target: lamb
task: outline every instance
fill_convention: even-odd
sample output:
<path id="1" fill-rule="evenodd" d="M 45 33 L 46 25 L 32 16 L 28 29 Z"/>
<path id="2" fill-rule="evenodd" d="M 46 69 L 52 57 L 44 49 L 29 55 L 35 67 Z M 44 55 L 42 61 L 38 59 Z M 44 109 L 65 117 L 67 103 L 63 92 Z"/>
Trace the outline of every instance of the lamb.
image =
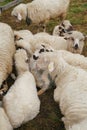
<path id="1" fill-rule="evenodd" d="M 18 73 L 18 76 L 16 80 L 9 90 L 7 94 L 3 97 L 3 106 L 6 112 L 13 127 L 14 128 L 16 128 L 30 120 L 34 119 L 36 117 L 40 110 L 40 101 L 37 95 L 37 92 L 36 85 L 34 77 L 30 71 L 29 73 L 28 57 L 26 51 L 24 49 L 20 49 L 18 50 L 17 50 L 15 55 L 14 57 L 15 61 L 16 69 Z"/>
<path id="2" fill-rule="evenodd" d="M 59 51 L 51 50 L 53 49 L 45 46 L 44 47 L 40 49 L 37 49 L 30 59 L 30 67 L 31 71 L 35 77 L 35 78 L 37 82 L 37 86 L 41 88 L 41 89 L 42 90 L 38 91 L 38 95 L 40 95 L 44 93 L 49 87 L 51 85 L 50 81 L 51 83 L 51 78 L 50 78 L 48 73 L 47 70 L 39 71 L 37 69 L 35 65 L 37 61 L 37 60 L 42 53 L 40 53 L 43 48 L 43 52 L 43 53 L 48 52 L 52 52 L 53 56 L 55 54 L 56 56 L 54 57 L 58 56 L 62 55 L 60 56 L 69 64 L 78 68 L 81 68 L 85 70 L 86 72 L 87 70 L 87 58 L 82 55 L 78 54 L 74 54 L 68 51 L 64 50 L 57 50 Z"/>
<path id="3" fill-rule="evenodd" d="M 73 53 L 77 53 L 81 54 L 83 49 L 86 37 L 87 36 L 82 35 L 84 34 L 79 31 L 72 31 L 70 32 L 64 36 L 64 40 L 65 38 L 69 44 L 67 45 L 69 45 L 67 50 L 73 52 Z"/>
<path id="4" fill-rule="evenodd" d="M 59 102 L 60 109 L 62 113 L 65 116 L 62 119 L 65 125 L 66 130 L 71 130 L 72 127 L 72 130 L 75 125 L 79 126 L 77 128 L 80 126 L 80 130 L 83 130 L 83 125 L 81 125 L 84 120 L 86 120 L 84 124 L 84 130 L 86 130 L 87 115 L 87 80 L 87 72 L 82 69 L 78 68 L 75 67 L 70 65 L 60 56 L 53 55 L 52 52 L 47 53 L 43 53 L 43 55 L 40 55 L 40 56 L 37 60 L 36 64 L 35 64 L 38 70 L 44 70 L 48 71 L 49 74 L 52 79 L 55 83 L 56 85 L 56 89 L 54 91 L 54 99 L 58 104 Z M 78 130 L 77 129 L 73 129 L 76 130 Z M 56 60 L 55 58 L 56 56 Z"/>
<path id="5" fill-rule="evenodd" d="M 63 22 L 58 25 L 54 27 L 53 31 L 53 35 L 59 36 L 63 36 L 70 31 L 74 30 L 73 29 L 73 26 L 71 24 L 69 20 L 64 20 Z"/>
<path id="6" fill-rule="evenodd" d="M 6 114 L 3 108 L 1 106 L 0 109 L 0 130 L 13 130 L 13 129 Z"/>
<path id="7" fill-rule="evenodd" d="M 0 89 L 1 87 L 1 86 L 5 80 L 6 80 L 8 76 L 12 71 L 13 60 L 13 56 L 15 52 L 14 36 L 14 34 L 12 29 L 8 24 L 4 23 L 1 23 L 0 21 Z"/>
<path id="8" fill-rule="evenodd" d="M 22 19 L 27 21 L 26 22 L 29 26 L 32 23 L 39 25 L 43 23 L 45 23 L 45 24 L 52 18 L 61 17 L 63 20 L 66 16 L 66 15 L 70 1 L 71 0 L 54 0 L 56 1 L 52 0 L 35 0 L 29 3 L 25 4 L 22 3 L 17 6 L 12 10 L 11 15 L 16 17 L 17 19 L 17 20 L 21 21 Z"/>

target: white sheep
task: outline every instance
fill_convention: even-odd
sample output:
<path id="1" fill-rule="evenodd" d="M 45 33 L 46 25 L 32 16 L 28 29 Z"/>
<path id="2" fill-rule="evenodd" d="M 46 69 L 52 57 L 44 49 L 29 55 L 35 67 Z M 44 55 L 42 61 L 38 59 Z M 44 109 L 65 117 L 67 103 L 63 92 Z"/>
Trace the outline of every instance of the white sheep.
<path id="1" fill-rule="evenodd" d="M 68 46 L 69 45 L 67 50 L 73 52 L 73 53 L 77 53 L 81 54 L 83 49 L 86 37 L 87 36 L 82 35 L 84 34 L 79 31 L 72 31 L 70 32 L 63 37 L 67 40 L 68 44 L 69 42 Z"/>
<path id="2" fill-rule="evenodd" d="M 32 36 L 33 35 L 31 31 L 27 30 L 14 30 L 14 34 L 15 40 L 19 40 L 21 39 L 19 38 L 24 39 L 27 41 L 29 41 L 31 35 Z"/>
<path id="3" fill-rule="evenodd" d="M 0 130 L 13 130 L 13 129 L 7 116 L 3 108 L 1 106 L 0 109 Z"/>
<path id="4" fill-rule="evenodd" d="M 13 127 L 13 128 L 17 128 L 18 127 L 22 124 L 26 123 L 27 121 L 31 120 L 36 117 L 39 112 L 40 108 L 40 101 L 37 95 L 36 85 L 34 77 L 30 71 L 29 73 L 28 57 L 26 51 L 22 49 L 18 49 L 14 57 L 15 61 L 16 69 L 18 73 L 18 76 L 15 82 L 11 87 L 6 95 L 4 96 L 3 101 L 3 106 L 6 111 L 6 112 Z"/>
<path id="5" fill-rule="evenodd" d="M 86 122 L 84 124 L 84 129 L 87 124 L 87 73 L 87 72 L 82 69 L 72 66 L 65 62 L 65 61 L 61 56 L 61 55 L 58 56 L 54 54 L 54 55 L 50 52 L 48 53 L 44 53 L 41 55 L 40 56 L 35 64 L 38 70 L 44 70 L 48 71 L 50 76 L 55 83 L 56 85 L 56 89 L 54 91 L 54 99 L 58 104 L 59 102 L 60 109 L 62 113 L 65 116 L 62 119 L 65 125 L 66 130 L 71 130 L 74 126 L 78 124 L 78 129 L 80 125 L 80 130 L 83 130 L 83 125 L 80 124 L 85 120 L 86 120 Z"/>
<path id="6" fill-rule="evenodd" d="M 38 59 L 41 54 L 47 52 L 52 52 L 53 56 L 55 54 L 56 56 L 60 56 L 60 54 L 62 58 L 69 64 L 78 68 L 81 68 L 85 70 L 86 72 L 87 70 L 87 58 L 82 55 L 78 54 L 74 54 L 68 51 L 64 50 L 60 50 L 56 51 L 51 49 L 53 48 L 49 48 L 49 47 L 48 45 L 48 49 L 46 45 L 45 47 L 43 47 L 39 49 L 37 49 L 30 59 L 30 67 L 31 71 L 35 77 L 35 78 L 37 82 L 37 86 L 41 88 L 40 92 L 38 92 L 39 95 L 45 92 L 49 87 L 51 80 L 51 78 L 50 78 L 48 73 L 47 70 L 39 71 L 37 70 L 36 65 L 35 65 Z M 42 49 L 42 52 L 41 51 Z"/>
<path id="7" fill-rule="evenodd" d="M 53 49 L 58 50 L 67 50 L 73 53 L 79 53 L 81 54 L 83 49 L 85 37 L 81 32 L 77 31 L 71 31 L 70 34 L 68 34 L 64 37 L 50 35 L 50 34 L 43 32 L 38 33 L 32 36 L 30 36 L 29 42 L 24 42 L 26 41 L 22 39 L 20 40 L 15 39 L 17 40 L 15 40 L 16 46 L 21 47 L 22 47 L 27 50 L 27 52 L 31 55 L 34 53 L 38 45 L 41 45 L 42 43 L 50 45 Z"/>
<path id="8" fill-rule="evenodd" d="M 14 35 L 13 31 L 10 26 L 4 23 L 1 23 L 0 21 L 0 88 L 3 82 L 4 81 L 5 81 L 10 73 L 11 73 L 12 69 L 13 60 L 13 56 L 15 52 L 14 36 Z"/>
<path id="9" fill-rule="evenodd" d="M 35 0 L 29 3 L 25 4 L 22 3 L 17 6 L 12 10 L 11 15 L 14 16 L 20 21 L 23 19 L 24 20 L 26 20 L 27 24 L 30 25 L 30 23 L 39 24 L 40 26 L 40 24 L 48 22 L 49 19 L 53 18 L 60 17 L 64 19 L 66 16 L 67 11 L 70 1 L 71 0 L 54 0 L 56 1 L 52 0 Z"/>
<path id="10" fill-rule="evenodd" d="M 41 45 L 43 43 L 50 46 L 54 49 L 58 50 L 62 49 L 63 50 L 67 50 L 68 46 L 68 45 L 65 39 L 61 37 L 50 35 L 51 34 L 40 32 L 42 33 L 38 33 L 34 35 L 32 35 L 34 36 L 30 38 L 30 41 L 26 43 L 25 40 L 21 39 L 22 40 L 15 40 L 16 46 L 21 47 L 27 50 L 27 52 L 31 55 L 34 53 L 37 48 L 37 46 Z"/>
<path id="11" fill-rule="evenodd" d="M 87 70 L 87 57 L 84 56 L 79 54 L 74 54 L 68 51 L 64 50 L 60 50 L 52 52 L 55 53 L 57 55 L 61 55 L 64 60 L 69 64 L 73 66 L 81 68 L 85 70 L 86 72 Z"/>
<path id="12" fill-rule="evenodd" d="M 65 34 L 66 33 L 67 33 L 72 30 L 73 30 L 73 26 L 71 24 L 69 20 L 64 20 L 63 22 L 58 25 L 54 27 L 53 32 L 52 34 L 58 36 L 64 36 Z"/>

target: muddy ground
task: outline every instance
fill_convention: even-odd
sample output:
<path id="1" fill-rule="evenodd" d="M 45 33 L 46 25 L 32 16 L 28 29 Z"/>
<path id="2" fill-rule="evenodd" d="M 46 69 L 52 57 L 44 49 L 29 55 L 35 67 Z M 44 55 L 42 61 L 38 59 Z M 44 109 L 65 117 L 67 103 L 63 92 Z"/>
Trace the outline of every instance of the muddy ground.
<path id="1" fill-rule="evenodd" d="M 28 122 L 20 127 L 14 130 L 65 130 L 63 123 L 61 120 L 61 117 L 64 115 L 61 115 L 58 104 L 55 103 L 53 99 L 53 94 L 54 88 L 51 88 L 42 95 L 40 97 L 41 103 L 41 107 L 39 115 L 33 120 Z M 71 0 L 70 6 L 67 14 L 67 18 L 65 19 L 69 19 L 71 22 L 75 30 L 78 30 L 82 32 L 87 35 L 87 0 Z M 0 21 L 3 22 L 8 23 L 13 29 L 17 30 L 24 29 L 28 29 L 35 33 L 37 32 L 37 27 L 35 25 L 27 26 L 23 20 L 21 23 L 15 23 L 14 19 L 12 18 L 10 14 L 11 14 L 12 8 L 6 11 L 3 11 L 1 16 L 0 17 Z M 47 25 L 47 32 L 49 32 L 51 34 L 54 27 L 56 25 L 59 23 L 59 19 L 53 19 L 55 20 L 50 20 L 48 24 Z M 83 51 L 83 55 L 87 56 L 87 43 L 86 41 L 84 47 Z M 29 0 L 24 0 L 25 3 L 31 1 Z"/>

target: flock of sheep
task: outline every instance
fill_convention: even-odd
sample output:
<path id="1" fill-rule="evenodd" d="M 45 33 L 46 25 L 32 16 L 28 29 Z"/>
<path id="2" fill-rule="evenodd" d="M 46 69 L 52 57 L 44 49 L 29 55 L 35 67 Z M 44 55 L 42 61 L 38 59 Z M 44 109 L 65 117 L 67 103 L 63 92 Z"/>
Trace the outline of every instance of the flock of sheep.
<path id="1" fill-rule="evenodd" d="M 44 32 L 39 32 L 35 34 L 28 30 L 13 30 L 10 25 L 0 22 L 0 81 L 0 95 L 4 95 L 0 104 L 0 130 L 13 130 L 13 128 L 17 128 L 28 121 L 33 119 L 37 116 L 40 111 L 41 102 L 38 96 L 44 93 L 48 89 L 51 82 L 53 81 L 56 85 L 56 89 L 54 89 L 54 101 L 58 103 L 60 107 L 61 113 L 65 116 L 61 119 L 64 123 L 66 130 L 87 130 L 87 82 L 87 59 L 85 56 L 81 55 L 83 50 L 84 44 L 87 36 L 84 36 L 80 31 L 74 30 L 69 20 L 64 20 L 69 6 L 70 0 L 34 0 L 27 4 L 20 4 L 13 8 L 11 15 L 14 16 L 17 20 L 21 21 L 22 19 L 26 21 L 27 24 L 35 23 L 38 27 L 38 32 L 41 25 L 43 28 Z M 52 34 L 48 34 L 46 31 L 46 22 L 52 18 L 56 18 L 57 17 L 62 18 L 62 22 L 55 27 Z M 8 84 L 5 82 L 10 74 L 14 78 L 14 82 L 12 86 L 8 89 Z M 17 75 L 13 74 L 13 66 L 15 66 Z M 38 92 L 36 86 L 37 86 L 41 89 Z"/>

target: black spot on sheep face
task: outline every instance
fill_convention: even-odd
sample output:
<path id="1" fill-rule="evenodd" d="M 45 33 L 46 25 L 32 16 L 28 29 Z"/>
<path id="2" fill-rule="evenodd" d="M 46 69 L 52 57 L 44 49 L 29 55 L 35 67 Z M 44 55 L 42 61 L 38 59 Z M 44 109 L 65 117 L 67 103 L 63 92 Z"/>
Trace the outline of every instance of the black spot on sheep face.
<path id="1" fill-rule="evenodd" d="M 32 21 L 30 18 L 29 19 L 27 15 L 26 20 L 27 25 L 29 25 L 33 22 Z"/>
<path id="2" fill-rule="evenodd" d="M 64 23 L 60 24 L 64 27 L 65 27 Z"/>
<path id="3" fill-rule="evenodd" d="M 45 51 L 43 47 L 42 49 L 40 49 L 39 53 L 41 53 Z"/>
<path id="4" fill-rule="evenodd" d="M 36 60 L 40 57 L 33 55 L 33 59 Z"/>

